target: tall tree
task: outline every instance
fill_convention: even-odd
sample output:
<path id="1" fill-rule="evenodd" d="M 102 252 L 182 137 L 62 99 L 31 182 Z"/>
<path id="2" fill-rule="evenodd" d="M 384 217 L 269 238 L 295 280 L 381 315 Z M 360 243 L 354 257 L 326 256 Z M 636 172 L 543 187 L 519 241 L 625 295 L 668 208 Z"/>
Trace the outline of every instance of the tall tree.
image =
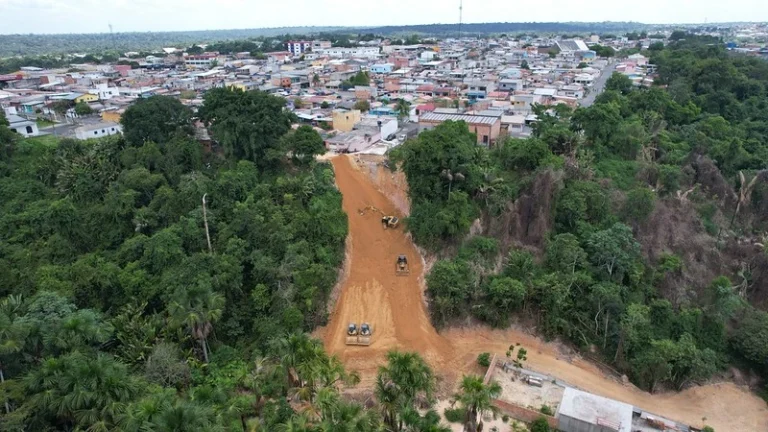
<path id="1" fill-rule="evenodd" d="M 313 161 L 315 156 L 325 153 L 326 149 L 322 138 L 312 127 L 304 125 L 285 135 L 282 139 L 285 150 L 290 152 L 293 161 L 299 164 L 308 165 Z"/>
<path id="2" fill-rule="evenodd" d="M 204 361 L 209 363 L 209 349 L 207 339 L 213 328 L 213 324 L 222 316 L 225 300 L 223 296 L 215 292 L 203 283 L 191 286 L 179 288 L 174 295 L 174 299 L 169 306 L 169 313 L 173 322 L 180 327 L 186 327 L 192 336 L 200 343 Z"/>
<path id="3" fill-rule="evenodd" d="M 387 364 L 379 368 L 375 393 L 384 415 L 384 421 L 392 431 L 403 431 L 405 422 L 403 416 L 408 410 L 416 408 L 419 402 L 431 403 L 435 386 L 435 378 L 432 371 L 423 359 L 416 352 L 409 352 L 389 351 L 387 355 Z"/>
<path id="4" fill-rule="evenodd" d="M 475 432 L 483 429 L 482 415 L 487 412 L 493 413 L 494 418 L 499 409 L 492 404 L 493 400 L 499 397 L 502 391 L 501 386 L 495 381 L 485 384 L 482 377 L 471 375 L 469 376 L 464 376 L 460 385 L 458 393 L 454 395 L 454 403 L 458 402 L 465 411 L 465 432 Z M 480 418 L 478 425 L 478 417 Z"/>
<path id="5" fill-rule="evenodd" d="M 144 99 L 140 99 L 134 104 L 129 107 L 121 117 L 121 122 L 123 126 L 123 135 L 130 146 L 141 147 L 145 142 L 152 141 L 162 146 L 170 140 L 177 133 L 191 135 L 193 131 L 191 110 L 185 106 L 176 98 L 165 96 L 154 96 Z"/>
<path id="6" fill-rule="evenodd" d="M 289 131 L 293 118 L 292 114 L 284 109 L 285 100 L 261 91 L 245 91 L 229 87 L 213 89 L 205 94 L 204 105 L 199 111 L 199 116 L 210 128 L 213 136 L 223 147 L 228 156 L 237 159 L 245 159 L 253 161 L 260 168 L 265 169 L 274 168 L 274 164 L 284 156 L 280 147 L 280 138 Z"/>

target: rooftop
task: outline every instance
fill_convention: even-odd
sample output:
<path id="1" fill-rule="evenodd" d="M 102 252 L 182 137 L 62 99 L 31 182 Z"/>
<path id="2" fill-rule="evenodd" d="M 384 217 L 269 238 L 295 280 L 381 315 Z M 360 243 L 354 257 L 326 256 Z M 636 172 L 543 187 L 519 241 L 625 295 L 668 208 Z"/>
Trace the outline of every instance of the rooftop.
<path id="1" fill-rule="evenodd" d="M 599 396 L 571 388 L 566 388 L 560 405 L 557 414 L 558 418 L 565 416 L 595 425 L 603 425 L 613 428 L 619 432 L 631 432 L 633 411 L 633 407 L 628 404 Z"/>
<path id="2" fill-rule="evenodd" d="M 453 121 L 463 121 L 469 124 L 482 124 L 491 125 L 500 120 L 500 117 L 493 117 L 476 115 L 456 114 L 442 114 L 433 112 L 424 114 L 420 117 L 420 121 L 434 122 Z"/>

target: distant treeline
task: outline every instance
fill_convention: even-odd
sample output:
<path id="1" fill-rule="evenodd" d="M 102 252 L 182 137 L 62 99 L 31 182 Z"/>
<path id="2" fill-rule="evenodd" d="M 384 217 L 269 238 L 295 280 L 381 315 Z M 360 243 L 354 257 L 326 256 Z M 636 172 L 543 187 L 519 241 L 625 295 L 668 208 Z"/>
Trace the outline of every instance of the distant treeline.
<path id="1" fill-rule="evenodd" d="M 335 46 L 351 46 L 350 38 L 357 40 L 370 40 L 375 36 L 429 36 L 446 37 L 459 35 L 479 35 L 499 34 L 518 35 L 524 33 L 532 35 L 561 34 L 583 35 L 588 34 L 624 34 L 630 32 L 683 28 L 690 30 L 715 30 L 704 26 L 680 25 L 652 25 L 635 22 L 552 22 L 498 23 L 465 23 L 459 28 L 458 23 L 375 27 L 369 28 L 335 27 L 283 27 L 263 29 L 247 29 L 165 32 L 108 33 L 88 34 L 28 34 L 0 35 L 0 58 L 43 56 L 41 55 L 124 53 L 128 51 L 157 51 L 164 47 L 189 47 L 195 44 L 212 44 L 230 41 L 258 40 L 268 43 L 259 50 L 280 49 L 281 44 L 274 42 L 298 38 L 320 38 L 332 41 Z M 278 39 L 271 41 L 264 39 Z"/>
<path id="2" fill-rule="evenodd" d="M 341 27 L 281 27 L 283 28 L 218 30 L 171 32 L 148 32 L 116 33 L 112 36 L 108 33 L 78 34 L 24 34 L 0 35 L 0 58 L 14 56 L 35 56 L 48 54 L 95 53 L 109 51 L 149 51 L 171 46 L 177 47 L 188 46 L 197 43 L 208 43 L 216 41 L 254 38 L 262 36 L 275 36 L 285 34 L 312 34 L 325 31 L 336 31 Z"/>
<path id="3" fill-rule="evenodd" d="M 608 32 L 612 33 L 636 30 L 649 27 L 649 25 L 636 22 L 596 22 L 592 23 L 584 22 L 520 22 L 516 23 L 508 22 L 498 22 L 494 23 L 466 23 L 461 26 L 461 34 L 499 34 L 504 33 L 513 34 L 526 32 L 547 33 L 603 33 Z M 399 26 L 386 26 L 366 29 L 366 31 L 384 35 L 402 33 L 422 33 L 430 35 L 456 35 L 459 31 L 459 26 L 456 22 L 452 24 L 434 24 Z"/>

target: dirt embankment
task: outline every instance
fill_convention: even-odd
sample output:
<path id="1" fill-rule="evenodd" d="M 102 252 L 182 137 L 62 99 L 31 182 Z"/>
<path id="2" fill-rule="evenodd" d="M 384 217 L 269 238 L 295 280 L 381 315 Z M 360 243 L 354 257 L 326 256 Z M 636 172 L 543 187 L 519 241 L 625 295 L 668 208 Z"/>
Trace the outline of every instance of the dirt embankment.
<path id="1" fill-rule="evenodd" d="M 697 387 L 678 393 L 652 395 L 606 375 L 593 364 L 563 352 L 562 348 L 515 329 L 491 330 L 486 328 L 452 329 L 439 333 L 431 326 L 422 293 L 424 263 L 416 248 L 402 230 L 383 230 L 380 221 L 380 215 L 370 212 L 360 216 L 358 210 L 372 205 L 387 213 L 405 215 L 369 179 L 368 165 L 358 166 L 354 158 L 343 156 L 332 159 L 338 185 L 343 195 L 343 207 L 349 216 L 348 267 L 340 288 L 340 294 L 328 326 L 317 332 L 330 352 L 339 356 L 348 368 L 360 371 L 363 388 L 371 388 L 379 365 L 383 364 L 386 352 L 393 349 L 417 351 L 425 357 L 441 379 L 441 388 L 450 389 L 464 373 L 477 373 L 476 358 L 480 352 L 504 353 L 510 344 L 519 343 L 528 349 L 528 367 L 554 376 L 582 389 L 626 402 L 667 417 L 693 425 L 710 424 L 719 432 L 728 431 L 739 432 L 768 430 L 768 406 L 756 396 L 730 383 Z M 368 321 L 374 328 L 373 344 L 368 347 L 351 347 L 344 344 L 347 323 Z M 395 259 L 398 254 L 407 254 L 411 267 L 410 276 L 396 276 L 394 272 Z"/>

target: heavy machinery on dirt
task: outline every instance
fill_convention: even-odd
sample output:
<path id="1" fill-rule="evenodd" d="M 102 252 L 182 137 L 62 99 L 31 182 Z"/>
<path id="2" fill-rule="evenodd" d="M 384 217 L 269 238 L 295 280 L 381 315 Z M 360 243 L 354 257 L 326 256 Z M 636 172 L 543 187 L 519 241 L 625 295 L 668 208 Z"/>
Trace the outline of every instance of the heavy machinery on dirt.
<path id="1" fill-rule="evenodd" d="M 358 328 L 356 323 L 349 323 L 346 336 L 346 345 L 369 346 L 371 343 L 373 331 L 373 327 L 367 323 L 362 323 L 360 327 Z"/>
<path id="2" fill-rule="evenodd" d="M 357 211 L 362 217 L 369 211 L 373 212 L 378 213 L 382 216 L 381 221 L 383 229 L 393 228 L 397 228 L 399 224 L 399 218 L 393 215 L 387 215 L 381 210 L 373 206 L 368 206 Z"/>
<path id="3" fill-rule="evenodd" d="M 395 271 L 396 275 L 401 276 L 406 276 L 410 274 L 409 266 L 406 255 L 399 255 L 396 261 L 395 266 Z"/>
<path id="4" fill-rule="evenodd" d="M 395 216 L 392 216 L 386 215 L 384 216 L 383 216 L 381 221 L 384 229 L 393 228 L 397 228 L 397 227 L 399 223 L 399 219 Z"/>

